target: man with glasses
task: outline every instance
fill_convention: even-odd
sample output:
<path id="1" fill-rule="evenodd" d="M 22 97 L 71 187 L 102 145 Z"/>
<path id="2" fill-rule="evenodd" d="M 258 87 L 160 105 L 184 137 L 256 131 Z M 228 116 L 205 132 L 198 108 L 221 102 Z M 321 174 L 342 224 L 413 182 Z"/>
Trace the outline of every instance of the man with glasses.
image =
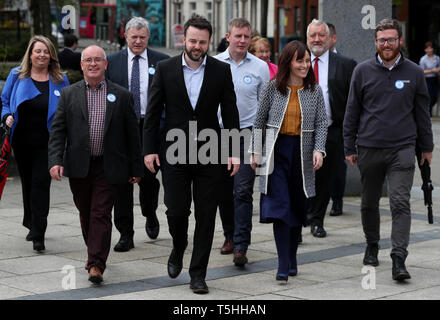
<path id="1" fill-rule="evenodd" d="M 134 108 L 138 118 L 140 135 L 142 144 L 142 130 L 147 107 L 148 95 L 157 63 L 170 57 L 147 47 L 150 36 L 150 29 L 148 21 L 141 17 L 134 17 L 125 25 L 125 37 L 127 41 L 127 48 L 111 55 L 108 58 L 109 64 L 106 73 L 106 78 L 113 82 L 118 84 L 132 92 L 134 97 Z M 126 252 L 134 247 L 133 237 L 134 232 L 133 196 L 134 188 L 133 184 L 125 183 L 118 186 L 118 192 L 114 210 L 114 223 L 121 235 L 120 239 L 113 249 L 118 252 Z M 156 212 L 158 205 L 160 183 L 155 174 L 144 168 L 143 178 L 139 183 L 139 199 L 142 215 L 146 218 L 145 229 L 149 239 L 157 239 L 160 227 Z"/>
<path id="2" fill-rule="evenodd" d="M 63 175 L 68 177 L 75 205 L 79 211 L 82 233 L 88 252 L 86 268 L 89 272 L 89 281 L 98 284 L 102 282 L 111 243 L 112 218 L 111 213 L 116 195 L 116 185 L 126 182 L 138 183 L 143 172 L 140 145 L 140 140 L 136 117 L 133 108 L 133 97 L 129 91 L 105 79 L 104 74 L 107 64 L 105 53 L 99 46 L 88 46 L 82 53 L 81 67 L 84 75 L 84 79 L 62 90 L 57 110 L 55 114 L 50 134 L 48 148 L 48 159 L 51 177 L 59 181 Z"/>
<path id="3" fill-rule="evenodd" d="M 384 19 L 376 26 L 375 39 L 377 52 L 376 57 L 359 64 L 353 74 L 344 123 L 344 143 L 346 158 L 351 165 L 358 165 L 361 174 L 362 190 L 361 214 L 363 228 L 367 243 L 365 254 L 363 261 L 364 265 L 377 266 L 380 235 L 380 223 L 379 202 L 385 177 L 387 178 L 389 198 L 392 220 L 391 240 L 392 279 L 400 281 L 411 278 L 405 266 L 405 260 L 407 256 L 411 221 L 410 196 L 415 167 L 415 144 L 422 150 L 421 165 L 425 161 L 432 162 L 433 140 L 429 111 L 429 97 L 422 69 L 418 65 L 403 57 L 401 52 L 402 42 L 402 30 L 399 23 L 392 19 Z"/>

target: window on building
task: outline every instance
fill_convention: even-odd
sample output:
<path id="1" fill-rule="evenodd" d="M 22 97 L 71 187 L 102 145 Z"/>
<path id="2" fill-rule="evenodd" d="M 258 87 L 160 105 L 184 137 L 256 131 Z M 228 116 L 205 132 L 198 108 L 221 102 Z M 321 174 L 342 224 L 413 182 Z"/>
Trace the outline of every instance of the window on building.
<path id="1" fill-rule="evenodd" d="M 195 2 L 190 2 L 189 5 L 190 10 L 188 11 L 190 11 L 190 15 L 195 14 L 193 13 L 197 13 L 197 3 Z"/>
<path id="2" fill-rule="evenodd" d="M 212 23 L 213 23 L 213 17 L 212 2 L 210 1 L 206 1 L 205 4 L 205 11 L 206 19 Z"/>
<path id="3" fill-rule="evenodd" d="M 174 24 L 182 24 L 182 3 L 174 3 Z"/>
<path id="4" fill-rule="evenodd" d="M 297 35 L 299 36 L 301 32 L 301 9 L 300 7 L 296 7 L 294 8 L 295 22 L 295 30 L 294 28 L 295 35 Z"/>
<path id="5" fill-rule="evenodd" d="M 317 7 L 315 6 L 311 6 L 310 9 L 310 21 L 314 20 L 312 19 L 317 19 Z"/>
<path id="6" fill-rule="evenodd" d="M 257 0 L 251 0 L 251 5 L 250 9 L 251 11 L 250 22 L 253 30 L 257 29 Z"/>

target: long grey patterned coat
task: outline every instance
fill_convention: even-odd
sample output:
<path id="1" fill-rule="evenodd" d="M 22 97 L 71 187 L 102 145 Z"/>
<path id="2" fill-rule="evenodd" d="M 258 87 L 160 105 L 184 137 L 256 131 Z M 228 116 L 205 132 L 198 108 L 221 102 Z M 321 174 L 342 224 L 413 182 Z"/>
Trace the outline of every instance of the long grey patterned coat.
<path id="1" fill-rule="evenodd" d="M 260 192 L 267 194 L 268 188 L 268 176 L 273 170 L 273 154 L 274 148 L 284 117 L 288 105 L 290 94 L 290 88 L 288 87 L 288 93 L 284 96 L 276 89 L 274 80 L 271 80 L 263 89 L 260 96 L 258 110 L 254 121 L 249 152 L 261 156 L 261 167 L 257 168 L 257 172 L 260 176 L 259 181 L 259 188 Z M 327 121 L 324 101 L 322 91 L 320 85 L 315 85 L 315 91 L 302 89 L 298 90 L 298 94 L 301 112 L 301 154 L 302 164 L 303 186 L 306 197 L 311 197 L 315 196 L 315 173 L 313 170 L 313 151 L 322 151 L 325 157 L 325 147 L 327 135 Z"/>

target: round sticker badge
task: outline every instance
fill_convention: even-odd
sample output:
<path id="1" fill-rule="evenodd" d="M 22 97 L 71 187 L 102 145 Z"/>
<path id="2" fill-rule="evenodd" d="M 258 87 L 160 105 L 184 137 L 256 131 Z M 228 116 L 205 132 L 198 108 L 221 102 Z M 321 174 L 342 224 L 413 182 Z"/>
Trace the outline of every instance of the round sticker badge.
<path id="1" fill-rule="evenodd" d="M 54 90 L 54 95 L 58 97 L 60 96 L 60 91 L 58 90 Z"/>
<path id="2" fill-rule="evenodd" d="M 155 68 L 153 67 L 149 67 L 148 71 L 150 75 L 154 75 L 155 73 Z"/>
<path id="3" fill-rule="evenodd" d="M 251 84 L 252 82 L 252 77 L 248 75 L 245 75 L 243 78 L 243 82 L 246 84 Z"/>
<path id="4" fill-rule="evenodd" d="M 107 95 L 107 100 L 110 102 L 114 102 L 116 101 L 116 97 L 115 95 L 110 93 L 110 94 Z"/>
<path id="5" fill-rule="evenodd" d="M 397 80 L 395 83 L 395 87 L 400 90 L 403 89 L 404 85 L 404 82 L 401 80 Z"/>

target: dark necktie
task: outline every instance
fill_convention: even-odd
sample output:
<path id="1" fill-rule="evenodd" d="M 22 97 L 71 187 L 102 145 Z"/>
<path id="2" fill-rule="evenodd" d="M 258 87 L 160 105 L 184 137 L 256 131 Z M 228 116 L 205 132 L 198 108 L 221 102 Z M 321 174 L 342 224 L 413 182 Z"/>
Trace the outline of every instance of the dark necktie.
<path id="1" fill-rule="evenodd" d="M 134 101 L 134 110 L 136 114 L 138 121 L 140 120 L 140 79 L 139 62 L 140 56 L 136 55 L 133 59 L 132 71 L 131 76 L 131 91 L 133 95 Z"/>
<path id="2" fill-rule="evenodd" d="M 319 59 L 317 56 L 314 60 L 315 61 L 314 68 L 314 72 L 317 85 L 318 83 L 319 85 L 319 69 L 318 65 Z"/>

